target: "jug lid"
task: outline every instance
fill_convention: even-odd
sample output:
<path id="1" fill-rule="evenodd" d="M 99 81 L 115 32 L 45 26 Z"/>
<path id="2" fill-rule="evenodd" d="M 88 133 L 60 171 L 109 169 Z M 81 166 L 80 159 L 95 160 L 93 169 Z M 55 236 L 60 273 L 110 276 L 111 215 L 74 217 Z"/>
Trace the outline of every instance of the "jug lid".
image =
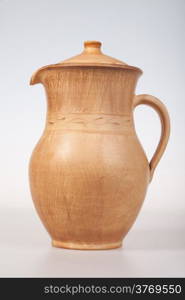
<path id="1" fill-rule="evenodd" d="M 75 56 L 66 60 L 60 62 L 56 64 L 47 65 L 39 69 L 32 75 L 30 83 L 31 84 L 39 83 L 38 74 L 43 70 L 64 67 L 71 67 L 75 66 L 84 67 L 101 67 L 118 68 L 130 70 L 134 70 L 141 74 L 142 74 L 142 70 L 140 68 L 126 64 L 125 62 L 118 60 L 112 57 L 106 55 L 102 53 L 101 48 L 101 42 L 97 41 L 85 41 L 84 44 L 84 49 L 81 54 Z"/>
<path id="2" fill-rule="evenodd" d="M 131 66 L 122 61 L 106 55 L 102 53 L 101 48 L 102 43 L 99 41 L 85 41 L 84 44 L 84 49 L 81 54 L 75 56 L 66 60 L 60 62 L 55 66 L 101 66 L 114 67 L 128 69 L 134 69 L 140 71 L 142 74 L 142 70 L 141 70 L 137 67 Z"/>

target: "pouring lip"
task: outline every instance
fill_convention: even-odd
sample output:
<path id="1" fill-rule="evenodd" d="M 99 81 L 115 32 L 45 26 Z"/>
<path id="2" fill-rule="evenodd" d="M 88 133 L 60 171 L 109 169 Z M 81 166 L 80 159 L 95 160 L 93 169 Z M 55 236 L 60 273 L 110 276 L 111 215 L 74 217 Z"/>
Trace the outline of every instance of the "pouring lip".
<path id="1" fill-rule="evenodd" d="M 40 72 L 45 70 L 60 69 L 64 69 L 69 68 L 69 69 L 77 67 L 78 68 L 96 68 L 115 69 L 135 71 L 137 72 L 139 76 L 143 74 L 142 68 L 141 70 L 140 68 L 133 66 L 129 65 L 117 64 L 112 64 L 94 63 L 93 64 L 87 63 L 82 63 L 84 64 L 78 63 L 69 63 L 65 62 L 67 63 L 60 63 L 47 65 L 40 68 L 35 72 L 33 74 L 30 81 L 30 85 L 32 85 L 38 83 L 39 83 L 38 76 L 39 73 L 40 75 Z"/>

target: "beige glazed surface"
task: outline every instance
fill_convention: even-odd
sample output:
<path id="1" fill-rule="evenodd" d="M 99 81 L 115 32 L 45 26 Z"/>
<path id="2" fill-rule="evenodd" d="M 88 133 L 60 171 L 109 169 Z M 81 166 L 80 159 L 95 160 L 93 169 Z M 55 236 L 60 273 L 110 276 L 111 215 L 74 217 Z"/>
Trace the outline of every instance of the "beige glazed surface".
<path id="1" fill-rule="evenodd" d="M 168 114 L 164 105 L 155 97 L 148 95 L 135 96 L 135 89 L 138 79 L 142 72 L 139 68 L 133 67 L 111 57 L 102 54 L 100 49 L 101 43 L 96 41 L 86 41 L 83 53 L 68 60 L 41 68 L 31 77 L 31 84 L 42 83 L 45 88 L 48 106 L 45 130 L 33 152 L 30 163 L 30 183 L 33 200 L 38 213 L 43 223 L 51 237 L 53 246 L 76 249 L 108 249 L 120 247 L 123 239 L 135 221 L 144 199 L 148 185 L 155 169 L 164 151 L 168 141 L 170 128 Z M 149 163 L 137 137 L 134 126 L 133 115 L 134 108 L 140 104 L 147 104 L 156 110 L 160 117 L 162 128 L 161 138 L 156 151 L 150 163 Z"/>

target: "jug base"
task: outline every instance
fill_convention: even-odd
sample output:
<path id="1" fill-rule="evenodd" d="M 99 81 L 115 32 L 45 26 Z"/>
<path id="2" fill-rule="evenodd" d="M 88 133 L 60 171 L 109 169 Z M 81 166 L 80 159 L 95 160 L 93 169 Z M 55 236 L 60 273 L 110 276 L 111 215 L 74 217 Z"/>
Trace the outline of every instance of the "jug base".
<path id="1" fill-rule="evenodd" d="M 122 246 L 122 242 L 109 243 L 95 244 L 82 243 L 64 242 L 60 241 L 52 240 L 52 245 L 53 247 L 62 248 L 78 250 L 106 250 L 110 249 L 119 248 Z"/>

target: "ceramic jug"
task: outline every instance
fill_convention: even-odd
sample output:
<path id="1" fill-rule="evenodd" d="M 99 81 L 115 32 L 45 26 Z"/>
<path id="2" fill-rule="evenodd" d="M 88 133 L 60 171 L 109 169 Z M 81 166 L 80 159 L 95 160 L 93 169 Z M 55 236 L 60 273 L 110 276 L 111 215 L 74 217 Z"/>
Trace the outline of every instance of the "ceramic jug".
<path id="1" fill-rule="evenodd" d="M 135 221 L 144 200 L 147 188 L 152 178 L 155 169 L 166 147 L 168 141 L 170 128 L 169 117 L 165 107 L 160 100 L 150 95 L 135 95 L 135 89 L 138 79 L 142 72 L 138 67 L 131 66 L 123 62 L 103 54 L 101 50 L 101 43 L 97 41 L 85 41 L 83 53 L 70 59 L 55 64 L 42 67 L 31 77 L 31 84 L 43 83 L 47 97 L 47 114 L 44 132 L 33 152 L 30 162 L 29 174 L 32 197 L 37 211 L 52 240 L 52 246 L 75 249 L 108 249 L 120 247 L 123 239 Z M 161 138 L 151 161 L 149 163 L 136 134 L 133 117 L 134 108 L 142 103 L 151 106 L 159 115 L 162 127 Z"/>

